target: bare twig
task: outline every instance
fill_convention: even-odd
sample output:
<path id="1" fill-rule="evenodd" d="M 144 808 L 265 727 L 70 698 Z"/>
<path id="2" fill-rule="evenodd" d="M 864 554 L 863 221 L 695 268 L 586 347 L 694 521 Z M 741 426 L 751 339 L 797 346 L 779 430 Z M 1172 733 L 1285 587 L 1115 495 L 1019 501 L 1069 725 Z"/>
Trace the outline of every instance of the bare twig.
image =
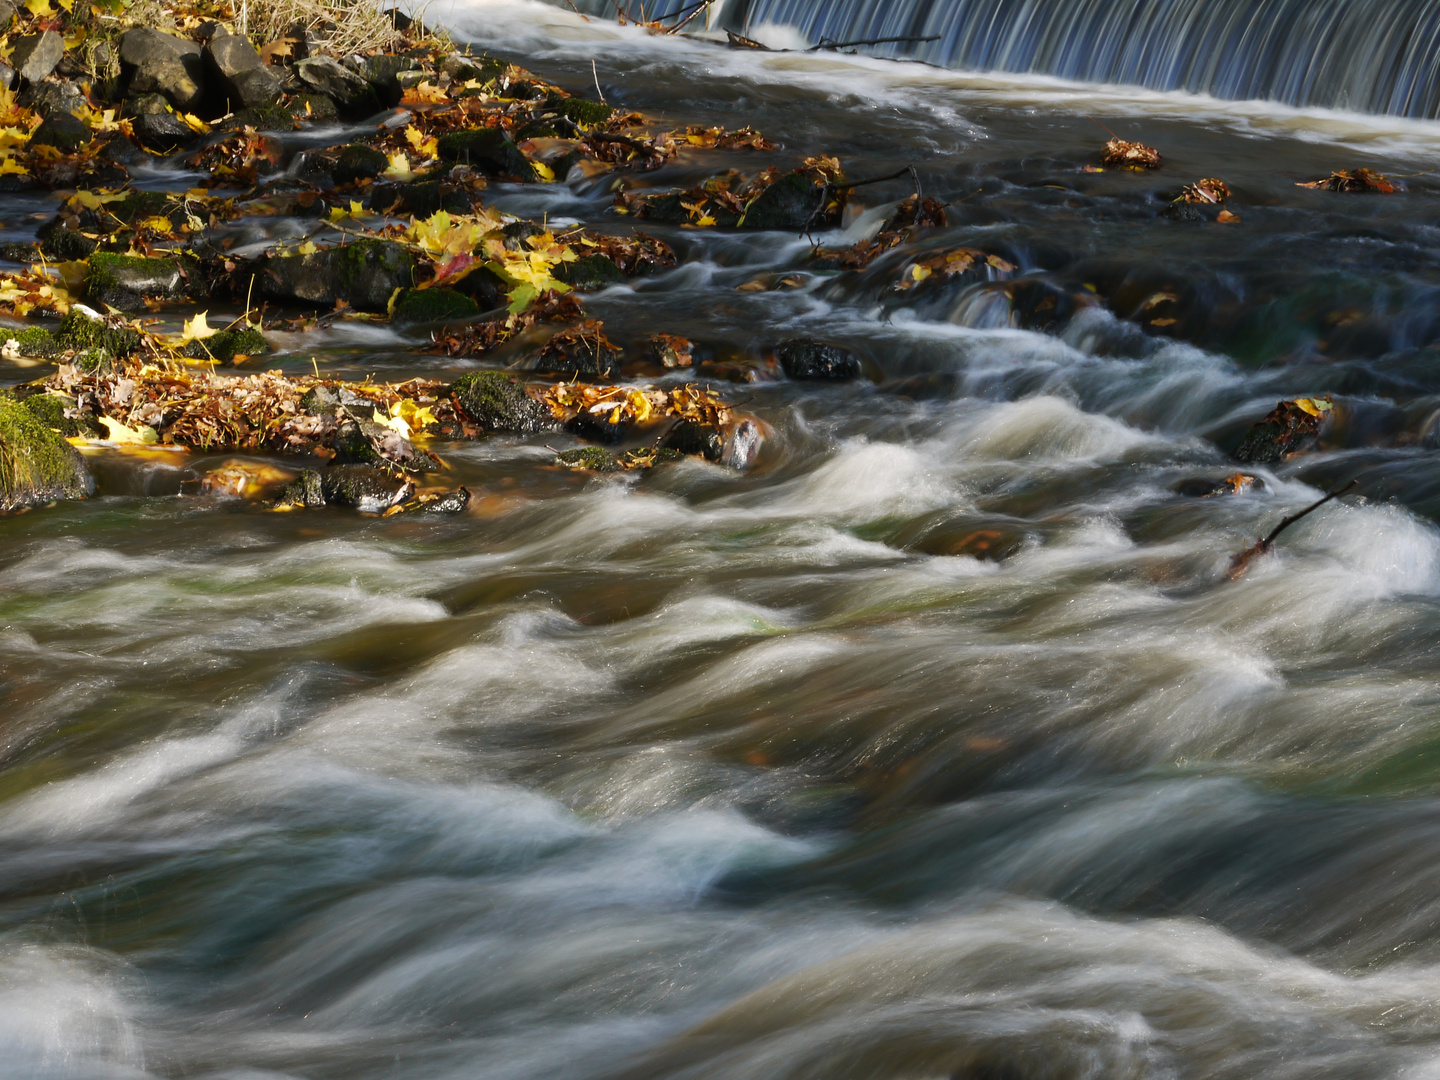
<path id="1" fill-rule="evenodd" d="M 592 58 L 592 73 L 599 100 L 602 104 L 608 104 L 601 89 L 598 79 L 598 73 L 595 60 Z"/>
<path id="2" fill-rule="evenodd" d="M 1233 557 L 1227 576 L 1232 581 L 1238 580 L 1246 571 L 1253 560 L 1271 552 L 1275 540 L 1283 530 L 1347 491 L 1358 483 L 1358 479 L 1352 479 L 1348 483 L 1333 489 L 1320 499 L 1297 513 L 1286 517 L 1265 537 L 1249 548 Z"/>
<path id="3" fill-rule="evenodd" d="M 687 25 L 698 16 L 707 11 L 713 0 L 701 0 L 696 4 L 692 5 L 692 9 L 682 20 L 668 30 L 666 34 L 677 34 Z M 676 17 L 687 9 L 683 9 L 675 13 Z"/>
<path id="4" fill-rule="evenodd" d="M 919 43 L 937 41 L 941 39 L 940 34 L 922 37 L 916 36 L 903 36 L 885 37 L 838 42 L 826 39 L 804 51 L 811 52 L 825 50 L 835 50 L 852 47 L 904 42 L 911 43 Z"/>

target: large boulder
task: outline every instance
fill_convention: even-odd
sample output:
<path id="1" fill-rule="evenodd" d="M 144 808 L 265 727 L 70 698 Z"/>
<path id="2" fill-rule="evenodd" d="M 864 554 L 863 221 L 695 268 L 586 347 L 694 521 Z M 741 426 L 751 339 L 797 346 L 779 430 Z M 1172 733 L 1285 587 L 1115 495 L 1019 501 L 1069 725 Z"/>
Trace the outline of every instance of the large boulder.
<path id="1" fill-rule="evenodd" d="M 52 146 L 64 153 L 73 153 L 91 141 L 92 135 L 89 125 L 68 112 L 58 111 L 53 113 L 39 125 L 31 135 L 29 146 Z"/>
<path id="2" fill-rule="evenodd" d="M 303 255 L 270 255 L 263 261 L 260 281 L 263 294 L 271 298 L 329 306 L 342 299 L 357 310 L 384 311 L 396 290 L 416 285 L 416 264 L 414 255 L 401 244 L 380 240 L 363 240 Z"/>
<path id="3" fill-rule="evenodd" d="M 136 257 L 98 252 L 89 258 L 86 286 L 87 299 L 94 305 L 108 305 L 121 310 L 143 307 L 146 299 L 176 300 L 184 296 L 192 268 L 184 266 L 180 257 Z"/>
<path id="4" fill-rule="evenodd" d="M 364 78 L 329 57 L 314 57 L 297 62 L 292 69 L 295 76 L 308 90 L 325 96 L 334 101 L 341 114 L 357 120 L 382 110 L 383 106 L 373 86 Z"/>
<path id="5" fill-rule="evenodd" d="M 257 51 L 245 36 L 236 34 L 216 34 L 203 50 L 205 65 L 215 94 L 224 97 L 228 112 L 274 104 L 281 98 L 282 84 L 268 69 Z"/>
<path id="6" fill-rule="evenodd" d="M 201 47 L 195 42 L 175 37 L 147 27 L 136 27 L 121 36 L 119 46 L 122 85 L 127 96 L 155 93 L 162 94 L 179 110 L 190 112 L 199 105 L 204 93 L 205 81 Z"/>
<path id="7" fill-rule="evenodd" d="M 11 510 L 61 499 L 83 498 L 93 491 L 93 483 L 79 454 L 65 440 L 59 432 L 53 430 L 33 411 L 8 394 L 0 394 L 0 510 Z"/>
<path id="8" fill-rule="evenodd" d="M 37 33 L 23 36 L 14 40 L 10 62 L 22 81 L 26 83 L 38 83 L 50 75 L 64 55 L 64 42 L 61 35 L 51 29 Z"/>
<path id="9" fill-rule="evenodd" d="M 826 193 L 823 185 L 798 172 L 793 172 L 782 177 L 769 186 L 748 206 L 744 219 L 744 227 L 754 229 L 772 229 L 800 232 L 812 225 L 828 225 L 831 221 L 822 219 L 822 210 Z"/>

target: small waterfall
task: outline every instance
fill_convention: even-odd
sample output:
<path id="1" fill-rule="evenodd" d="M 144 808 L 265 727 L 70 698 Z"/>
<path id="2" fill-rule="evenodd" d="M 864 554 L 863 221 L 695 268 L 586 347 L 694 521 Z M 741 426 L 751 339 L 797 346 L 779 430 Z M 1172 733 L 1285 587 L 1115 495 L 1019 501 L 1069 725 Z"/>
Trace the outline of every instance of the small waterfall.
<path id="1" fill-rule="evenodd" d="M 1229 99 L 1264 99 L 1292 105 L 1327 107 L 1421 118 L 1440 118 L 1440 5 L 1431 0 L 727 0 L 714 22 L 733 31 L 772 23 L 793 27 L 816 42 L 899 37 L 939 37 L 931 42 L 874 46 L 868 50 L 880 55 L 903 56 L 958 69 L 1042 74 L 1080 81 L 1137 85 L 1159 90 L 1187 90 Z M 688 8 L 691 0 L 644 0 L 644 15 L 654 19 Z M 614 13 L 612 0 L 587 0 L 579 6 L 596 14 Z M 633 18 L 641 14 L 643 0 L 618 0 Z"/>

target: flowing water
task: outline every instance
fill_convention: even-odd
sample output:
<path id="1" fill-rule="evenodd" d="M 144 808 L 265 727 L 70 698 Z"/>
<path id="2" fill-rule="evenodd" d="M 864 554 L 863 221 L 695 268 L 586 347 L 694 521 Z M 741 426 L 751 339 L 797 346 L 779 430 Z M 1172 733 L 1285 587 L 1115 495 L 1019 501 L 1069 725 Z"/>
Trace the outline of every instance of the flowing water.
<path id="1" fill-rule="evenodd" d="M 738 53 L 523 3 L 446 11 L 454 31 L 581 92 L 597 77 L 609 100 L 681 123 L 751 123 L 784 144 L 777 163 L 833 152 L 861 178 L 914 164 L 926 193 L 950 201 L 950 224 L 923 247 L 980 246 L 1016 266 L 1017 281 L 895 294 L 896 252 L 859 277 L 808 276 L 797 290 L 736 291 L 757 274 L 805 266 L 805 238 L 656 228 L 684 257 L 679 269 L 586 299 L 617 341 L 663 328 L 738 360 L 797 333 L 836 339 L 865 356 L 868 378 L 857 384 L 737 383 L 726 392 L 770 428 L 758 466 L 743 475 L 692 460 L 637 480 L 556 471 L 541 439 L 436 447 L 477 497 L 461 519 L 282 513 L 180 491 L 183 462 L 101 463 L 99 498 L 0 519 L 0 1076 L 32 1078 L 1052 1078 L 1440 1078 L 1440 475 L 1431 420 L 1439 404 L 1440 125 L 822 55 Z M 1175 486 L 1234 472 L 1227 453 L 1277 398 L 1327 392 L 1343 404 L 1350 429 L 1331 449 L 1277 465 L 1250 494 L 1195 499 Z M 279 367 L 450 376 L 478 363 L 425 356 L 387 330 L 335 328 L 321 344 L 291 339 Z M 605 181 L 490 190 L 501 210 L 622 229 Z M 1355 476 L 1357 491 L 1302 521 L 1240 582 L 1224 581 L 1228 557 L 1334 482 Z M 1241 224 L 1173 221 L 1159 212 L 1181 181 L 1225 177 Z M 1161 174 L 1083 172 L 1106 136 L 1096 123 L 1163 149 Z M 1412 175 L 1393 196 L 1340 195 L 1293 186 L 1353 164 Z M 862 238 L 909 189 L 898 181 L 857 190 L 862 206 L 827 244 Z M 738 161 L 715 154 L 643 178 L 683 184 Z"/>

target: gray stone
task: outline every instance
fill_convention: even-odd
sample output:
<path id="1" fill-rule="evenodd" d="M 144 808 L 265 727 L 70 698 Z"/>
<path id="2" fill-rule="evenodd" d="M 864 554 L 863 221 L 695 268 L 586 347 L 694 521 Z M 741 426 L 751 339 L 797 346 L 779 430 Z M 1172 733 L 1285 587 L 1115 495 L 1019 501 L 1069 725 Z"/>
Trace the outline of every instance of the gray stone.
<path id="1" fill-rule="evenodd" d="M 55 111 L 36 128 L 29 142 L 31 147 L 46 145 L 55 147 L 65 153 L 73 153 L 90 142 L 92 135 L 89 126 L 75 116 L 63 111 Z"/>
<path id="2" fill-rule="evenodd" d="M 231 112 L 244 108 L 274 104 L 281 97 L 281 85 L 279 80 L 267 70 L 263 60 L 247 38 L 241 35 L 224 34 L 214 36 L 204 50 L 207 72 L 212 77 L 216 93 L 223 95 Z"/>
<path id="3" fill-rule="evenodd" d="M 149 28 L 139 27 L 126 32 L 121 38 L 119 51 L 123 85 L 127 97 L 148 93 L 160 93 L 179 109 L 189 112 L 199 105 L 204 92 L 205 78 L 200 46 L 195 42 L 174 37 Z"/>
<path id="4" fill-rule="evenodd" d="M 294 75 L 308 90 L 325 95 L 335 102 L 341 113 L 354 118 L 360 118 L 380 111 L 382 107 L 375 90 L 367 80 L 328 57 L 314 57 L 297 62 L 292 69 Z"/>
<path id="5" fill-rule="evenodd" d="M 48 30 L 37 34 L 26 35 L 14 40 L 11 58 L 11 63 L 24 83 L 38 83 L 52 73 L 64 54 L 64 43 L 62 37 L 56 32 Z"/>
<path id="6" fill-rule="evenodd" d="M 263 294 L 272 298 L 329 306 L 342 299 L 358 310 L 384 311 L 396 289 L 416 285 L 415 256 L 402 245 L 389 241 L 363 240 L 358 242 L 326 249 L 307 255 L 268 256 L 263 262 L 260 281 Z"/>
<path id="7" fill-rule="evenodd" d="M 9 29 L 13 22 L 17 11 L 16 5 L 9 0 L 0 0 L 0 33 Z"/>
<path id="8" fill-rule="evenodd" d="M 146 298 L 175 300 L 184 295 L 188 277 L 179 257 L 144 258 L 96 252 L 89 260 L 86 282 L 86 294 L 91 303 L 98 306 L 109 305 L 122 310 L 141 307 Z"/>
<path id="9" fill-rule="evenodd" d="M 15 87 L 18 79 L 18 75 L 10 65 L 0 61 L 0 86 L 7 90 Z"/>

